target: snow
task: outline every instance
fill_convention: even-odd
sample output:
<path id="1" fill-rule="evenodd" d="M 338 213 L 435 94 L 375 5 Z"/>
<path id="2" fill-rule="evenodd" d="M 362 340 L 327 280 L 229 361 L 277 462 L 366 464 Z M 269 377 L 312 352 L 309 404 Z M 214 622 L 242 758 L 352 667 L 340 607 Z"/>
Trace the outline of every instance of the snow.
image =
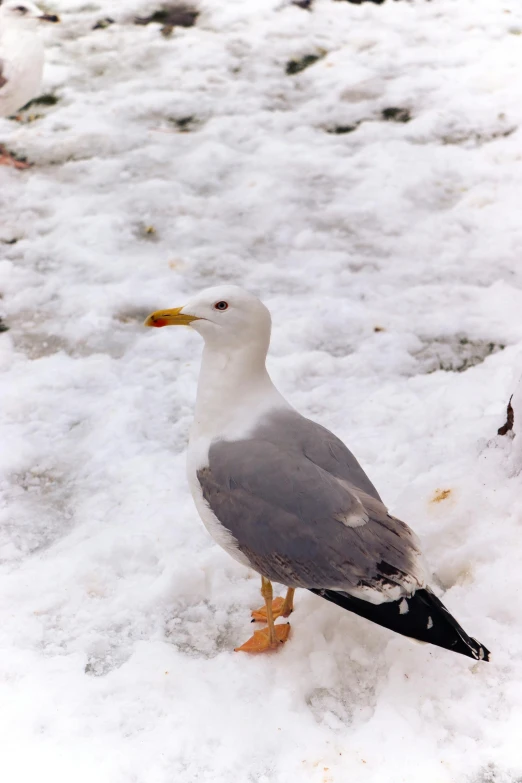
<path id="1" fill-rule="evenodd" d="M 520 731 L 522 712 L 521 450 L 511 436 L 496 436 L 522 363 L 521 126 L 522 8 L 513 0 L 447 0 L 356 5 L 318 0 L 312 12 L 274 2 L 203 0 L 197 25 L 163 37 L 158 25 L 134 26 L 131 18 L 154 11 L 154 3 L 123 0 L 114 5 L 52 0 L 63 23 L 43 32 L 48 53 L 43 88 L 60 99 L 33 122 L 0 121 L 1 141 L 36 164 L 29 171 L 0 170 L 0 314 L 10 330 L 0 334 L 0 652 L 2 768 L 9 782 L 238 783 L 382 783 L 513 783 L 521 778 Z M 189 294 L 222 282 L 236 282 L 258 293 L 273 312 L 274 330 L 269 367 L 280 390 L 298 409 L 336 431 L 358 456 L 392 510 L 418 532 L 438 592 L 468 632 L 492 649 L 493 662 L 486 665 L 391 634 L 302 591 L 297 596 L 291 639 L 277 654 L 250 658 L 232 651 L 250 635 L 249 611 L 261 604 L 258 579 L 214 545 L 198 519 L 186 483 L 184 461 L 199 366 L 200 339 L 188 330 L 145 330 L 141 322 L 150 310 L 181 305 Z M 312 53 L 321 58 L 300 73 L 287 75 L 286 63 Z M 109 14 L 117 23 L 92 31 L 95 22 Z M 390 107 L 410 114 L 390 119 Z"/>

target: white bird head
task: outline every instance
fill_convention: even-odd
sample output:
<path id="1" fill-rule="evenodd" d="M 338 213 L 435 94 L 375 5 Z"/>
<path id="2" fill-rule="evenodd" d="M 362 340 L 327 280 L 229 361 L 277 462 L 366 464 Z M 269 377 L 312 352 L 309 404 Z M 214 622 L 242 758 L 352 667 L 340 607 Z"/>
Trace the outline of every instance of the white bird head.
<path id="1" fill-rule="evenodd" d="M 60 22 L 59 17 L 55 15 L 44 13 L 38 6 L 31 2 L 24 0 L 0 0 L 0 26 L 6 23 L 23 26 L 29 26 L 34 25 L 37 21 L 52 22 Z"/>
<path id="2" fill-rule="evenodd" d="M 263 303 L 254 295 L 235 285 L 224 285 L 204 290 L 192 298 L 182 307 L 157 311 L 151 314 L 145 322 L 146 326 L 160 327 L 170 325 L 184 325 L 189 326 L 199 333 L 213 348 L 226 350 L 255 346 L 266 353 L 270 339 L 271 325 L 270 313 Z"/>

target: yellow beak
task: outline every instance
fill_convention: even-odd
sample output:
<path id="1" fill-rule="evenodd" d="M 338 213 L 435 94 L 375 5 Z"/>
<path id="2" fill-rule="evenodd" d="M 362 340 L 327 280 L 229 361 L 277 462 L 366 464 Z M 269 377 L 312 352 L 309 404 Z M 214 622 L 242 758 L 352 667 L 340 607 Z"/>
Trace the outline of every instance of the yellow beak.
<path id="1" fill-rule="evenodd" d="M 195 316 L 181 313 L 183 307 L 164 310 L 156 311 L 149 315 L 144 324 L 146 327 L 161 327 L 169 325 L 188 325 L 199 318 Z"/>

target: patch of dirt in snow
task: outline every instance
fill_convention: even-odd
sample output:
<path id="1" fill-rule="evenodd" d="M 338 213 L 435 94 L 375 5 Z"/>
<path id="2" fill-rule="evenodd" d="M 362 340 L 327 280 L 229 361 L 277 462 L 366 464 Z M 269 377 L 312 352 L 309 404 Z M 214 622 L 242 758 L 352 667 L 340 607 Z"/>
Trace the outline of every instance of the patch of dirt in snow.
<path id="1" fill-rule="evenodd" d="M 45 549 L 67 534 L 71 527 L 73 516 L 73 509 L 71 501 L 72 486 L 66 473 L 61 469 L 35 467 L 21 474 L 14 474 L 6 479 L 3 496 L 7 511 L 2 523 L 0 537 L 0 559 L 16 559 Z"/>
<path id="2" fill-rule="evenodd" d="M 522 783 L 522 778 L 518 776 L 508 772 L 500 770 L 496 764 L 492 763 L 484 767 L 480 772 L 477 777 L 470 780 L 470 783 Z"/>
<path id="3" fill-rule="evenodd" d="M 62 351 L 73 358 L 87 357 L 97 354 L 106 354 L 114 358 L 120 358 L 125 354 L 129 342 L 127 332 L 123 329 L 113 329 L 107 334 L 94 334 L 83 340 L 73 341 L 59 335 L 36 331 L 32 332 L 28 331 L 21 332 L 13 328 L 11 333 L 15 349 L 31 360 L 35 360 L 51 356 Z M 133 323 L 142 325 L 148 312 L 142 318 L 138 316 L 128 316 L 124 314 L 117 318 L 124 324 Z"/>
<path id="4" fill-rule="evenodd" d="M 471 339 L 463 335 L 456 335 L 452 337 L 442 337 L 433 339 L 421 338 L 424 346 L 413 354 L 420 364 L 420 371 L 428 374 L 441 370 L 447 372 L 462 372 L 483 362 L 488 357 L 504 349 L 505 345 L 491 341 Z"/>

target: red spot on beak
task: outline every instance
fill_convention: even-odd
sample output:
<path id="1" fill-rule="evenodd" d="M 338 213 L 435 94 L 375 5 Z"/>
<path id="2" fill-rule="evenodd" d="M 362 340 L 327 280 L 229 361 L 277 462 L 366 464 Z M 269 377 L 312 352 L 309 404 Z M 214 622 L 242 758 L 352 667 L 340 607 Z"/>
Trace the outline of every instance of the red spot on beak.
<path id="1" fill-rule="evenodd" d="M 166 319 L 159 318 L 154 320 L 151 324 L 151 326 L 156 327 L 162 327 L 168 325 L 168 320 Z"/>

